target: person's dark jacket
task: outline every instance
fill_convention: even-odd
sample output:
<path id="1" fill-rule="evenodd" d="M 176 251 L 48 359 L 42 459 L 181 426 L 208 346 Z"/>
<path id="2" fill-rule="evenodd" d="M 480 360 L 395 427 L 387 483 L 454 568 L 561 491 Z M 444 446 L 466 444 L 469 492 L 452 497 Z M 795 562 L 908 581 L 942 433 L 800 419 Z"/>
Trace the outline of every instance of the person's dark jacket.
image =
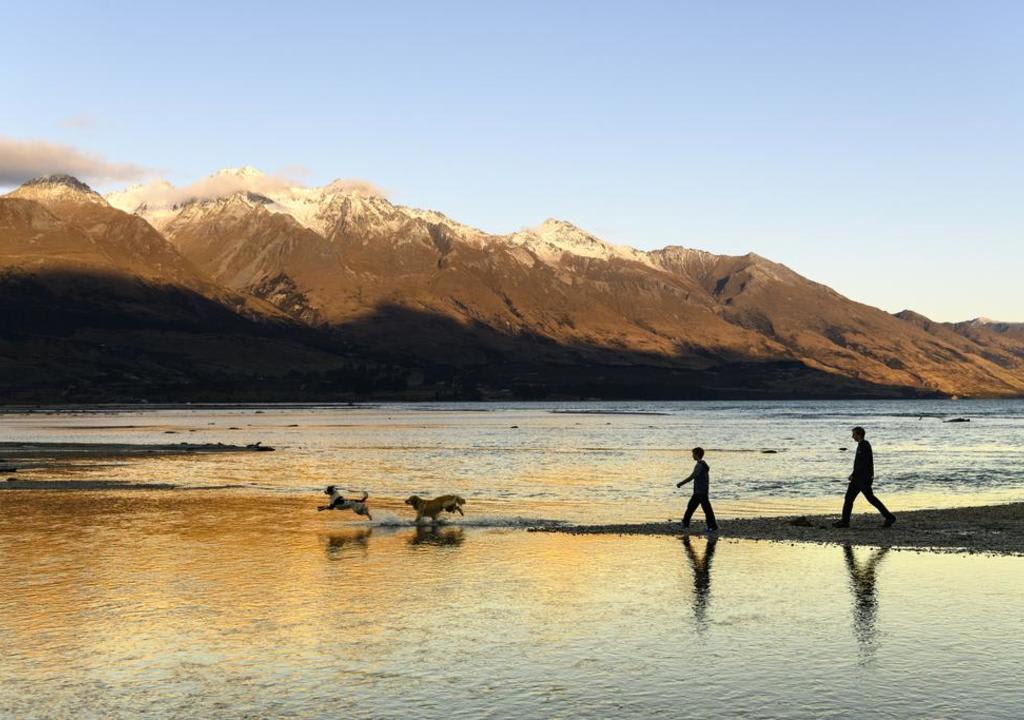
<path id="1" fill-rule="evenodd" d="M 870 484 L 874 476 L 873 453 L 870 443 L 866 439 L 859 441 L 855 456 L 854 467 L 852 475 L 852 480 Z"/>

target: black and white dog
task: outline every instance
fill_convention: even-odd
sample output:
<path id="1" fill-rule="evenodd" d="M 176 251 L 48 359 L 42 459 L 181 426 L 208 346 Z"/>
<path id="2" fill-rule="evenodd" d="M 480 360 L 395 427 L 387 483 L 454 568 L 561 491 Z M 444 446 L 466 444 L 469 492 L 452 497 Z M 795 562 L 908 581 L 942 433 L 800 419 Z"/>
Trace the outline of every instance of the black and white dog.
<path id="1" fill-rule="evenodd" d="M 362 498 L 356 499 L 346 499 L 337 489 L 335 485 L 330 485 L 324 490 L 324 494 L 330 496 L 331 500 L 330 504 L 318 506 L 318 511 L 329 510 L 351 510 L 358 515 L 365 516 L 372 521 L 372 517 L 366 505 L 368 494 L 364 491 Z"/>

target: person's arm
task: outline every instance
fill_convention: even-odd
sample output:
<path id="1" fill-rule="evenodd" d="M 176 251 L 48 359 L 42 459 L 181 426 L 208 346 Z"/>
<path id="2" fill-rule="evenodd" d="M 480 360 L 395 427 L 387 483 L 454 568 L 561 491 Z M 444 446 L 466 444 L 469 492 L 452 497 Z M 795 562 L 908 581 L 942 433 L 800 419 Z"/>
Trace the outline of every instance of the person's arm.
<path id="1" fill-rule="evenodd" d="M 683 485 L 693 480 L 694 476 L 696 472 L 696 467 L 694 471 L 687 477 L 676 484 L 676 487 L 679 488 Z"/>

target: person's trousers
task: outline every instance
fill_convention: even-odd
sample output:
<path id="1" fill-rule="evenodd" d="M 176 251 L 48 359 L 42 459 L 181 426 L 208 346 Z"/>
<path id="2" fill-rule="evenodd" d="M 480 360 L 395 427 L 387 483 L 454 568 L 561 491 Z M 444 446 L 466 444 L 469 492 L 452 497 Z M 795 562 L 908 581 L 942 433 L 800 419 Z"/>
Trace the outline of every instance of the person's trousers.
<path id="1" fill-rule="evenodd" d="M 708 494 L 695 494 L 690 497 L 683 519 L 683 524 L 686 528 L 689 526 L 692 516 L 698 506 L 700 506 L 705 515 L 707 527 L 712 528 L 717 528 L 717 524 L 712 506 Z"/>
<path id="2" fill-rule="evenodd" d="M 853 505 L 857 495 L 862 493 L 867 501 L 877 509 L 884 517 L 889 518 L 891 514 L 879 498 L 875 496 L 872 489 L 872 483 L 854 479 L 849 483 L 844 500 L 842 514 L 842 522 L 849 523 Z"/>

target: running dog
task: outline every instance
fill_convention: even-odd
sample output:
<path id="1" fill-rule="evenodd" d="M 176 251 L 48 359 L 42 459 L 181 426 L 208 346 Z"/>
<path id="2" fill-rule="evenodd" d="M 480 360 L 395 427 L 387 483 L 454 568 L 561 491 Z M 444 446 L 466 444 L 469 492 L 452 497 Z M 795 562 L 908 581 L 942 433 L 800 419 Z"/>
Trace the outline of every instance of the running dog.
<path id="1" fill-rule="evenodd" d="M 442 511 L 450 513 L 456 512 L 464 516 L 461 506 L 466 502 L 462 497 L 455 495 L 445 495 L 427 500 L 414 495 L 405 500 L 405 504 L 414 508 L 417 514 L 415 523 L 419 524 L 423 517 L 430 517 L 432 525 L 437 523 L 437 517 Z"/>
<path id="2" fill-rule="evenodd" d="M 331 500 L 330 504 L 318 506 L 318 511 L 331 510 L 351 510 L 358 515 L 365 516 L 372 521 L 372 516 L 366 505 L 366 501 L 368 497 L 368 493 L 364 491 L 362 498 L 357 499 L 353 498 L 346 499 L 337 489 L 336 485 L 330 485 L 324 490 L 324 494 L 330 496 Z"/>

